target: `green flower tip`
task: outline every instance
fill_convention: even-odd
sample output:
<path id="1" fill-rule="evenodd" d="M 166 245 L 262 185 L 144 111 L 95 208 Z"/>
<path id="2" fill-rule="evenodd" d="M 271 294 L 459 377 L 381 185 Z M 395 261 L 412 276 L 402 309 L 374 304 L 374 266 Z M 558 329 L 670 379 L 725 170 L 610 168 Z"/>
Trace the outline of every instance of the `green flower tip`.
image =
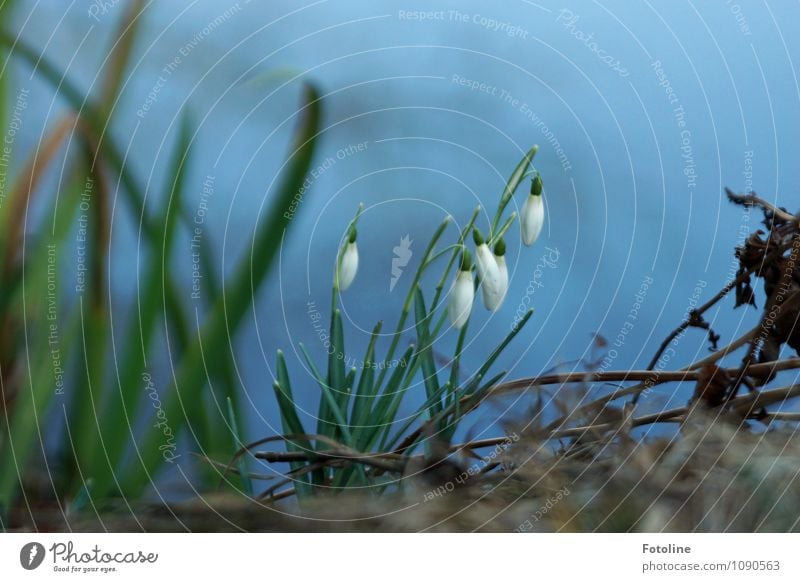
<path id="1" fill-rule="evenodd" d="M 353 226 L 350 230 L 348 238 L 348 242 L 351 243 L 355 243 L 357 238 L 357 229 Z"/>
<path id="2" fill-rule="evenodd" d="M 473 227 L 473 239 L 476 246 L 479 246 L 485 243 L 482 235 L 477 227 Z"/>
<path id="3" fill-rule="evenodd" d="M 504 256 L 506 252 L 506 245 L 502 237 L 495 245 L 494 250 L 494 254 L 499 257 L 500 256 Z"/>
<path id="4" fill-rule="evenodd" d="M 539 196 L 542 194 L 543 186 L 541 175 L 538 171 L 532 181 L 531 186 L 530 194 L 535 196 Z"/>
<path id="5" fill-rule="evenodd" d="M 465 247 L 462 251 L 460 271 L 471 271 L 472 267 L 472 261 L 470 252 Z"/>

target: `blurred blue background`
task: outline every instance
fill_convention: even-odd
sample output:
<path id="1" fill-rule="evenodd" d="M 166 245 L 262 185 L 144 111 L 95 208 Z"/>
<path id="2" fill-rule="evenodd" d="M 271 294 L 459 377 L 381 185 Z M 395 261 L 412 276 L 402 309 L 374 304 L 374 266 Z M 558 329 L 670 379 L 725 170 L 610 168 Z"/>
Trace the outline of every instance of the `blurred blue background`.
<path id="1" fill-rule="evenodd" d="M 567 372 L 596 357 L 595 332 L 610 340 L 607 369 L 643 369 L 665 336 L 697 301 L 705 302 L 733 275 L 733 247 L 759 227 L 760 216 L 745 214 L 725 201 L 722 188 L 753 189 L 766 199 L 797 211 L 799 100 L 797 72 L 800 44 L 791 28 L 800 20 L 800 5 L 786 2 L 655 2 L 603 1 L 527 2 L 336 0 L 274 2 L 206 0 L 190 2 L 158 2 L 148 7 L 122 100 L 116 106 L 111 134 L 126 147 L 135 172 L 148 186 L 148 208 L 155 208 L 181 112 L 188 108 L 199 127 L 189 186 L 200 207 L 204 180 L 214 177 L 203 234 L 214 242 L 216 268 L 226 273 L 250 246 L 254 224 L 269 205 L 270 186 L 280 169 L 295 118 L 300 78 L 318 83 L 324 96 L 324 131 L 316 155 L 317 169 L 282 251 L 280 266 L 260 293 L 245 332 L 236 339 L 237 360 L 249 411 L 248 436 L 272 435 L 280 425 L 271 388 L 275 349 L 294 354 L 300 341 L 321 361 L 325 352 L 310 310 L 328 317 L 332 265 L 346 225 L 360 201 L 367 206 L 358 231 L 362 265 L 355 283 L 343 296 L 349 348 L 359 358 L 374 322 L 382 318 L 391 330 L 429 235 L 447 213 L 463 224 L 478 203 L 491 215 L 506 179 L 526 149 L 539 143 L 535 165 L 544 176 L 548 223 L 534 248 L 521 247 L 516 227 L 508 238 L 512 284 L 503 308 L 493 315 L 476 308 L 469 340 L 469 359 L 479 362 L 508 331 L 526 295 L 537 312 L 498 365 L 516 379 L 556 368 Z M 124 10 L 124 2 L 29 2 L 19 5 L 14 30 L 61 65 L 84 88 L 92 87 Z M 135 254 L 142 249 L 137 222 L 121 204 L 114 206 L 114 308 L 125 314 L 135 294 Z M 55 121 L 65 105 L 23 65 L 16 64 L 21 86 L 31 88 L 22 151 L 35 147 L 42 129 Z M 757 322 L 755 309 L 733 311 L 730 297 L 706 317 L 725 343 Z M 688 330 L 664 367 L 674 369 L 708 353 L 703 331 Z M 299 402 L 313 416 L 319 392 L 297 357 L 289 358 Z M 668 385 L 657 389 L 640 403 L 644 409 L 683 405 L 690 389 Z M 390 291 L 393 248 L 408 234 L 413 257 L 394 290 Z M 174 263 L 186 286 L 186 298 L 202 320 L 206 302 L 191 300 L 191 249 L 186 232 L 183 256 Z M 467 425 L 475 435 L 491 434 L 506 408 L 500 405 L 477 414 Z M 447 358 L 457 334 L 448 331 L 438 345 Z M 507 402 L 519 415 L 529 403 Z M 526 184 L 514 202 L 524 201 Z M 161 370 L 171 365 L 165 352 Z M 122 350 L 127 338 L 115 337 Z"/>

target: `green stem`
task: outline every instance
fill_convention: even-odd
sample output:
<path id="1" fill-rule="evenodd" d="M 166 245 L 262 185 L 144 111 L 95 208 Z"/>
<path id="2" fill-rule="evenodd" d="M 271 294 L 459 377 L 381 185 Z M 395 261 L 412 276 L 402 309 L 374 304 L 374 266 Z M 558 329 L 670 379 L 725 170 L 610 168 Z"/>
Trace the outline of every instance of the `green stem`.
<path id="1" fill-rule="evenodd" d="M 407 296 L 405 300 L 403 308 L 387 354 L 384 360 L 385 365 L 381 371 L 376 382 L 376 386 L 380 389 L 388 369 L 388 365 L 391 361 L 397 348 L 403 328 L 410 311 L 416 289 L 423 273 L 428 264 L 432 252 L 451 220 L 449 215 L 439 226 L 432 237 L 427 247 L 421 263 L 416 272 Z"/>
<path id="2" fill-rule="evenodd" d="M 460 254 L 454 251 L 435 289 L 435 294 L 431 304 L 430 313 L 434 312 L 438 305 L 441 295 L 443 289 L 449 276 L 450 271 L 456 259 Z M 465 239 L 474 226 L 480 211 L 480 207 L 476 207 L 470 219 L 460 234 L 457 244 L 463 248 Z"/>
<path id="3" fill-rule="evenodd" d="M 538 146 L 534 145 L 523 157 L 515 169 L 507 182 L 502 195 L 495 215 L 492 222 L 489 234 L 489 239 L 492 239 L 498 224 L 506 207 L 510 201 L 519 185 L 524 180 L 528 173 L 528 169 L 538 150 Z"/>
<path id="4" fill-rule="evenodd" d="M 490 248 L 493 248 L 494 244 L 503 237 L 514 221 L 517 217 L 517 213 L 513 212 L 496 234 L 489 240 L 488 244 Z"/>

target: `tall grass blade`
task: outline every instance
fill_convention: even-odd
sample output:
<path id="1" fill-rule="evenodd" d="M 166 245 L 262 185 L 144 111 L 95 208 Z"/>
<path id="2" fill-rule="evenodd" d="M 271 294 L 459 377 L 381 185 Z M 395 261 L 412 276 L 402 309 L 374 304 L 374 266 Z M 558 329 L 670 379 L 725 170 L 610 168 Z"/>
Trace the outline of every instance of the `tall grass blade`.
<path id="1" fill-rule="evenodd" d="M 96 471 L 96 491 L 102 495 L 108 494 L 113 480 L 113 470 L 119 467 L 127 444 L 135 441 L 135 434 L 133 425 L 142 391 L 142 375 L 149 372 L 148 356 L 151 350 L 153 336 L 162 313 L 178 313 L 166 308 L 162 294 L 164 273 L 168 270 L 168 260 L 175 242 L 178 212 L 182 206 L 186 175 L 189 167 L 192 123 L 189 114 L 183 114 L 177 140 L 169 165 L 171 170 L 161 194 L 161 204 L 155 213 L 160 246 L 154 240 L 148 264 L 138 286 L 137 293 L 136 313 L 125 349 L 121 351 L 122 362 L 115 375 L 117 382 L 113 389 L 106 392 L 100 420 L 103 448 L 97 452 L 91 465 Z M 188 339 L 188 332 L 185 324 L 173 326 L 174 331 L 184 329 L 181 339 L 184 347 Z"/>
<path id="2" fill-rule="evenodd" d="M 439 386 L 436 366 L 429 334 L 429 315 L 426 310 L 422 291 L 418 286 L 415 293 L 415 305 L 416 327 L 419 347 L 418 354 L 426 392 L 426 397 L 430 400 L 433 395 L 439 392 Z M 433 418 L 441 411 L 441 402 L 437 399 L 430 401 L 429 418 Z"/>
<path id="3" fill-rule="evenodd" d="M 202 344 L 207 355 L 206 362 L 210 375 L 217 374 L 225 365 L 224 359 L 231 358 L 229 337 L 240 325 L 252 301 L 254 292 L 264 281 L 293 215 L 288 212 L 294 198 L 300 192 L 311 162 L 320 122 L 320 106 L 318 93 L 312 85 L 304 85 L 300 121 L 284 170 L 281 182 L 275 190 L 274 201 L 267 216 L 257 226 L 250 255 L 241 259 L 231 282 L 227 285 L 228 295 L 215 298 L 208 320 L 201 329 Z M 188 418 L 196 418 L 206 382 L 200 343 L 192 343 L 178 369 L 174 389 L 165 399 L 164 408 L 175 424 L 173 432 L 179 432 Z M 158 435 L 150 432 L 139 449 L 141 465 L 126 474 L 124 491 L 128 494 L 138 494 L 148 481 L 148 476 L 159 466 Z"/>

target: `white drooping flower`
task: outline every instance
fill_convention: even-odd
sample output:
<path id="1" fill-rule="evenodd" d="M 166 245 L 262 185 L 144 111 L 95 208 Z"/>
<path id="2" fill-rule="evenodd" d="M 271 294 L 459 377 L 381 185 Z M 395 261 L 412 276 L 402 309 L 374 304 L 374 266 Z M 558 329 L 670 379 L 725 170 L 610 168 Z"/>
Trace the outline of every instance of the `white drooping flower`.
<path id="1" fill-rule="evenodd" d="M 344 291 L 351 285 L 357 273 L 359 261 L 358 251 L 356 242 L 357 234 L 355 228 L 352 228 L 347 241 L 344 246 L 340 256 L 337 274 L 339 290 Z"/>
<path id="2" fill-rule="evenodd" d="M 482 295 L 484 299 L 484 303 L 487 308 L 491 309 L 486 301 L 487 294 L 494 296 L 499 296 L 503 294 L 501 283 L 501 278 L 496 259 L 494 255 L 489 248 L 478 229 L 473 229 L 473 237 L 476 247 L 476 259 L 475 263 L 479 281 L 482 288 Z"/>
<path id="3" fill-rule="evenodd" d="M 461 265 L 450 292 L 448 307 L 448 316 L 451 323 L 455 328 L 460 329 L 466 324 L 469 318 L 474 300 L 474 283 L 471 271 L 471 261 L 469 253 L 465 248 L 462 255 Z"/>
<path id="4" fill-rule="evenodd" d="M 508 289 L 509 280 L 505 254 L 506 247 L 502 238 L 495 244 L 494 257 L 497 266 L 499 277 L 499 285 L 498 289 L 493 291 L 487 286 L 482 286 L 482 294 L 484 305 L 491 311 L 496 311 L 502 304 Z"/>
<path id="5" fill-rule="evenodd" d="M 523 207 L 520 217 L 520 224 L 523 244 L 530 246 L 536 241 L 540 234 L 544 223 L 544 207 L 542 189 L 542 181 L 538 172 L 532 182 L 530 193 Z"/>

